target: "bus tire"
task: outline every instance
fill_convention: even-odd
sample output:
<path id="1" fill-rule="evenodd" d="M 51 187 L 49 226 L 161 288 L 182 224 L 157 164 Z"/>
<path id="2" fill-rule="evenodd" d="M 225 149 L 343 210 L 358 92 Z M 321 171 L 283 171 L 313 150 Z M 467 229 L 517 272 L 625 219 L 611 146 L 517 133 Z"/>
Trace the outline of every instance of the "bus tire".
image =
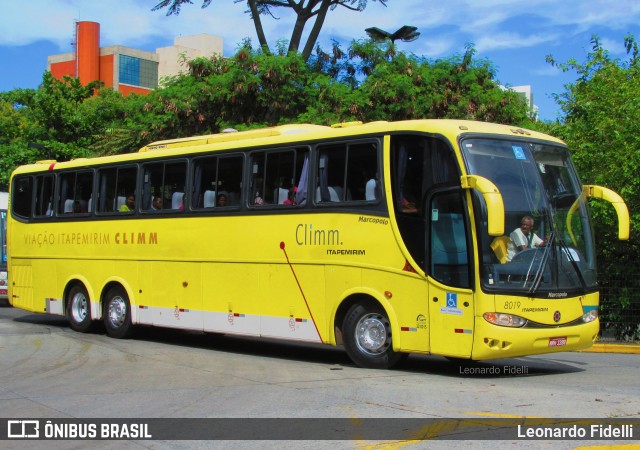
<path id="1" fill-rule="evenodd" d="M 76 285 L 72 287 L 67 296 L 66 313 L 71 328 L 75 331 L 84 333 L 90 331 L 92 324 L 90 300 L 86 289 L 81 285 Z"/>
<path id="2" fill-rule="evenodd" d="M 344 347 L 348 355 L 357 366 L 365 368 L 388 369 L 397 364 L 404 357 L 403 353 L 395 352 L 392 347 L 391 325 L 385 312 L 380 306 L 365 302 L 360 302 L 351 307 L 345 317 L 343 324 Z"/>
<path id="3" fill-rule="evenodd" d="M 105 297 L 103 315 L 105 328 L 108 335 L 113 338 L 122 339 L 130 337 L 133 332 L 133 326 L 131 318 L 131 308 L 129 299 L 124 289 L 120 286 L 114 286 L 109 289 Z"/>

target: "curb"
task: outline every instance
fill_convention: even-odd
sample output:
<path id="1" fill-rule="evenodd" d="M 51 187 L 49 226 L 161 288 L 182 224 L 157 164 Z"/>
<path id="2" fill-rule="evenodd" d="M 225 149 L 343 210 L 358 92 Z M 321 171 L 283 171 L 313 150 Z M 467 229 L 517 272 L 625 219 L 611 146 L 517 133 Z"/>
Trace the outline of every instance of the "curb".
<path id="1" fill-rule="evenodd" d="M 640 354 L 640 345 L 634 344 L 624 344 L 602 343 L 596 343 L 590 348 L 581 351 L 581 352 L 604 353 L 631 354 Z"/>

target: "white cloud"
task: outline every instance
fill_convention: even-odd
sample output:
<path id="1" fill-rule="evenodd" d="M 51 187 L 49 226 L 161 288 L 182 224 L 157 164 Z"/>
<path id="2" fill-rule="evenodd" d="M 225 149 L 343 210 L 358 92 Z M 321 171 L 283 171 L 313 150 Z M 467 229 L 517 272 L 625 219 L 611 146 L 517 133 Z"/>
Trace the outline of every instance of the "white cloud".
<path id="1" fill-rule="evenodd" d="M 508 49 L 532 47 L 557 40 L 559 36 L 555 35 L 541 34 L 534 34 L 526 36 L 523 36 L 518 33 L 497 33 L 490 35 L 484 36 L 475 42 L 477 50 L 485 52 L 487 51 L 499 49 Z"/>
<path id="2" fill-rule="evenodd" d="M 612 56 L 617 57 L 621 57 L 623 60 L 627 55 L 626 48 L 625 48 L 623 39 L 616 40 L 607 38 L 601 38 L 600 42 L 603 48 L 607 50 Z"/>
<path id="3" fill-rule="evenodd" d="M 354 12 L 341 7 L 329 12 L 321 36 L 321 46 L 329 47 L 333 38 L 345 42 L 366 37 L 365 28 L 375 26 L 392 31 L 405 24 L 417 26 L 422 35 L 415 43 L 402 44 L 404 50 L 433 56 L 462 51 L 466 42 L 474 42 L 479 51 L 521 48 L 559 43 L 568 35 L 599 30 L 636 30 L 640 21 L 640 3 L 636 0 L 562 0 L 446 0 L 392 0 L 385 6 L 371 0 L 364 12 Z M 176 36 L 200 33 L 211 33 L 224 38 L 225 53 L 233 52 L 238 44 L 247 36 L 257 45 L 254 27 L 243 2 L 235 3 L 230 0 L 214 0 L 208 8 L 201 9 L 201 0 L 193 0 L 194 5 L 184 5 L 179 16 L 166 16 L 166 10 L 151 12 L 156 0 L 29 0 L 21 2 L 5 2 L 0 20 L 0 45 L 22 45 L 41 40 L 53 41 L 63 52 L 71 49 L 74 20 L 91 20 L 101 23 L 101 45 L 119 44 L 145 48 L 163 40 L 162 45 L 169 45 Z M 277 10 L 280 20 L 263 15 L 262 22 L 271 46 L 279 39 L 289 39 L 294 17 L 286 8 Z M 611 46 L 612 50 L 623 47 L 621 43 Z"/>
<path id="4" fill-rule="evenodd" d="M 538 76 L 547 77 L 553 77 L 560 76 L 563 74 L 562 70 L 549 64 L 545 65 L 547 66 L 542 66 L 539 68 L 532 71 L 533 74 Z"/>
<path id="5" fill-rule="evenodd" d="M 40 40 L 51 41 L 62 47 L 70 41 L 70 32 L 65 30 L 71 30 L 75 12 L 64 2 L 55 0 L 49 1 L 36 0 L 27 2 L 7 2 L 2 8 L 2 13 L 0 17 L 0 45 L 25 45 Z"/>

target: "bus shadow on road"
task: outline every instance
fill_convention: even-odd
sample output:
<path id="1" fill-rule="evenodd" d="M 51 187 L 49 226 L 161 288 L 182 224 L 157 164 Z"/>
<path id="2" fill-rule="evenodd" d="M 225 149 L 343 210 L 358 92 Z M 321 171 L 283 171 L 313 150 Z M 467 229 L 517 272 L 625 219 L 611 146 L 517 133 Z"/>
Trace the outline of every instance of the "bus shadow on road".
<path id="1" fill-rule="evenodd" d="M 208 349 L 219 352 L 300 361 L 347 366 L 352 364 L 349 358 L 342 348 L 310 343 L 280 340 L 267 338 L 207 333 L 174 329 L 164 329 L 152 327 L 137 327 L 134 339 L 168 344 Z"/>
<path id="2" fill-rule="evenodd" d="M 511 358 L 481 361 L 475 361 L 452 358 L 446 358 L 434 356 L 413 355 L 405 361 L 401 369 L 410 372 L 427 372 L 435 374 L 464 378 L 491 379 L 539 376 L 582 372 L 586 369 L 575 366 L 572 362 L 559 361 L 556 353 L 556 359 L 552 360 L 536 357 Z"/>
<path id="3" fill-rule="evenodd" d="M 137 341 L 147 341 L 166 345 L 205 349 L 219 352 L 304 362 L 327 365 L 327 370 L 340 370 L 356 367 L 341 346 L 335 347 L 318 344 L 253 337 L 227 335 L 175 329 L 160 328 L 149 326 L 137 326 L 133 338 Z M 576 362 L 565 362 L 561 360 L 561 355 L 555 354 L 553 360 L 544 356 L 503 359 L 484 361 L 473 361 L 454 358 L 448 359 L 440 356 L 412 354 L 395 367 L 392 372 L 428 374 L 460 378 L 491 379 L 540 376 L 582 372 L 586 369 L 576 366 Z M 3 318 L 9 318 L 16 322 L 44 326 L 49 330 L 62 331 L 69 329 L 68 320 L 63 317 L 40 314 L 29 314 L 12 317 L 0 313 Z M 90 333 L 97 336 L 103 335 L 106 339 L 104 326 L 97 322 Z"/>
<path id="4" fill-rule="evenodd" d="M 250 337 L 202 333 L 179 330 L 170 330 L 151 327 L 139 327 L 136 331 L 136 339 L 158 342 L 174 345 L 203 348 L 221 352 L 330 365 L 329 370 L 339 370 L 356 367 L 341 346 L 335 347 L 309 343 Z M 562 374 L 580 372 L 586 370 L 567 362 L 559 361 L 557 353 L 554 360 L 531 357 L 484 361 L 474 361 L 455 359 L 448 359 L 440 356 L 412 354 L 391 370 L 395 372 L 423 373 L 446 376 L 468 378 L 505 378 Z"/>
<path id="5" fill-rule="evenodd" d="M 62 329 L 69 328 L 69 323 L 67 319 L 63 317 L 43 314 L 37 314 L 29 314 L 22 316 L 13 318 L 12 320 L 19 323 L 26 323 L 36 325 L 42 325 Z"/>

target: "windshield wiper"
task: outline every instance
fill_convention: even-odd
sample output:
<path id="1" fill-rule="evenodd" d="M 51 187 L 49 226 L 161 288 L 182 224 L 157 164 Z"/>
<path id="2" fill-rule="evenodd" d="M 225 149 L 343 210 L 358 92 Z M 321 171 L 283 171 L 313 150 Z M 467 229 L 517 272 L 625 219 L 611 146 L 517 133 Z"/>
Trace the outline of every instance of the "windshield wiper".
<path id="1" fill-rule="evenodd" d="M 553 247 L 554 240 L 557 232 L 553 231 L 550 234 L 548 242 L 546 243 L 542 257 L 540 259 L 540 263 L 538 267 L 531 286 L 529 290 L 529 294 L 535 294 L 537 291 L 542 281 L 543 277 L 544 268 L 546 267 L 548 258 L 551 253 L 550 251 Z M 536 259 L 535 257 L 532 261 L 532 265 Z M 526 278 L 528 280 L 528 273 Z"/>

